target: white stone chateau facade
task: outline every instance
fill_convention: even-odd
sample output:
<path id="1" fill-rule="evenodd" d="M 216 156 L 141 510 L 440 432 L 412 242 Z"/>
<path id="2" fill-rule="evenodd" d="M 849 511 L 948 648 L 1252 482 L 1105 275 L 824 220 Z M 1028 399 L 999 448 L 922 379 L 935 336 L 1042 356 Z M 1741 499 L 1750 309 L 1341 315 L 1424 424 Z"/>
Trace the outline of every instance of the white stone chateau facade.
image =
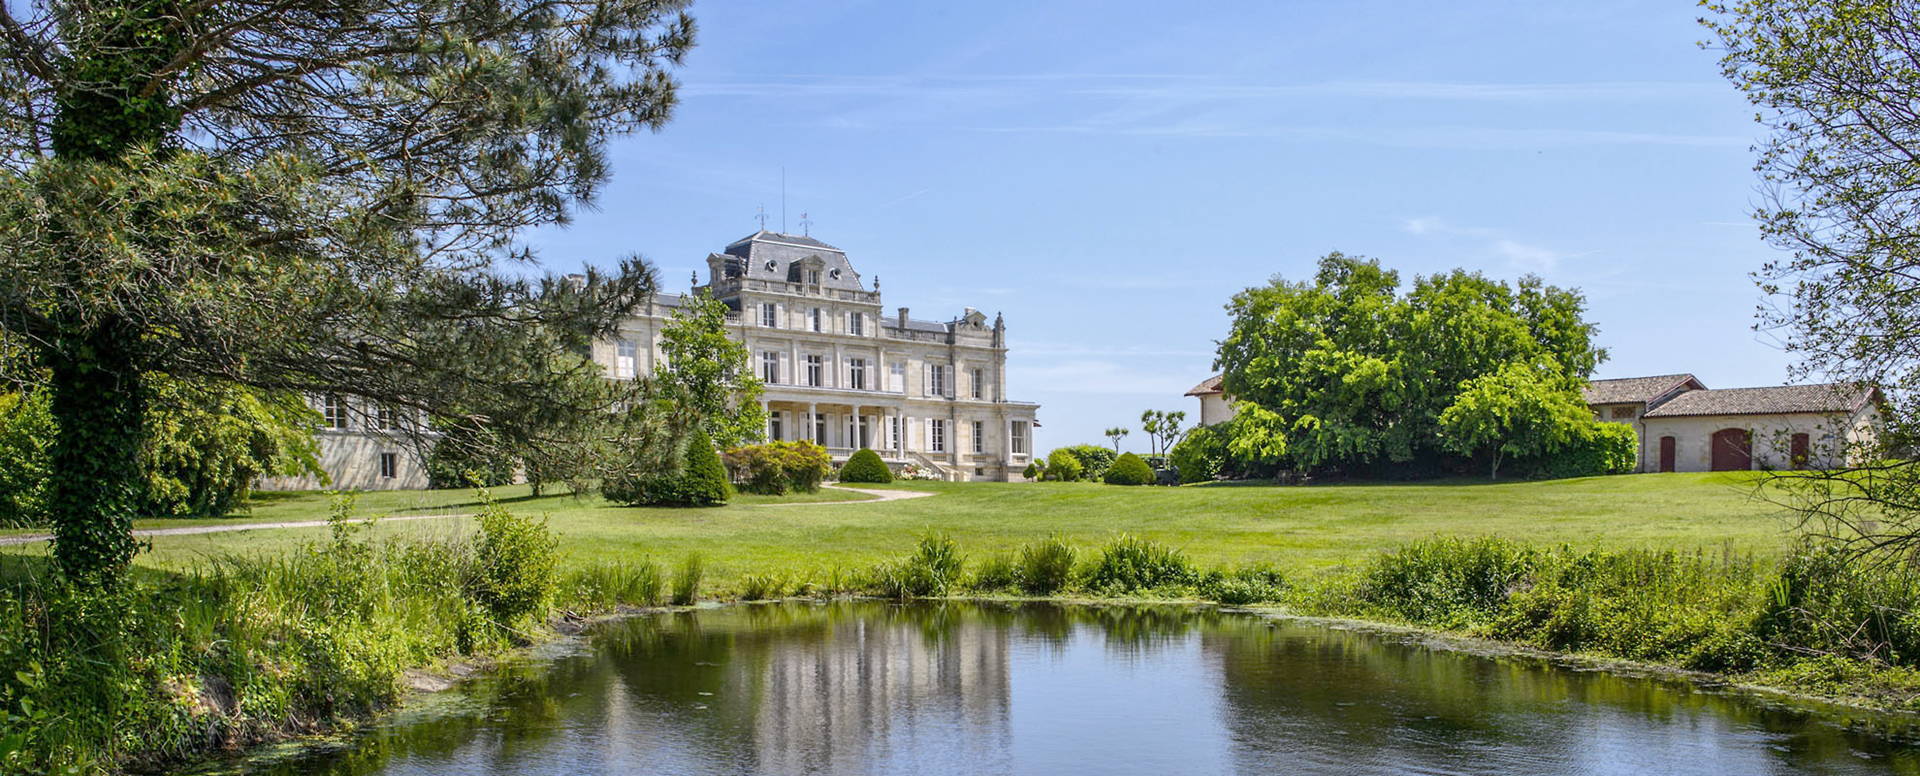
<path id="1" fill-rule="evenodd" d="M 837 464 L 860 448 L 871 448 L 896 469 L 909 463 L 935 471 L 948 480 L 1017 481 L 1032 458 L 1037 405 L 1007 398 L 1005 324 L 970 308 L 953 320 L 940 322 L 911 319 L 908 308 L 885 312 L 877 282 L 865 282 L 840 249 L 806 236 L 760 231 L 708 256 L 708 282 L 694 291 L 705 291 L 729 305 L 728 329 L 749 350 L 753 372 L 764 384 L 769 440 L 811 440 L 826 446 Z M 617 338 L 596 343 L 592 357 L 615 379 L 635 379 L 663 366 L 659 332 L 681 300 L 663 293 L 638 315 L 622 323 Z"/>

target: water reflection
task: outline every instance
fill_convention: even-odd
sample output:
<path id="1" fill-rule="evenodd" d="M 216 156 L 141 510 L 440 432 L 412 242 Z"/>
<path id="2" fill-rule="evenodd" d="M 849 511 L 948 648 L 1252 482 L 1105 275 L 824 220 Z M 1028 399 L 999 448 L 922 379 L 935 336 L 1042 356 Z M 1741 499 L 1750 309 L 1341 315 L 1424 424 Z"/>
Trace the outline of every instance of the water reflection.
<path id="1" fill-rule="evenodd" d="M 435 701 L 337 749 L 229 766 L 234 772 L 271 774 L 580 773 L 1580 773 L 1920 773 L 1920 757 L 1899 737 L 1855 730 L 1833 717 L 1752 702 L 1674 681 L 1559 668 L 1531 658 L 1477 656 L 1429 649 L 1407 638 L 1181 607 L 841 603 L 742 606 L 629 619 L 596 630 L 588 652 L 492 677 Z"/>

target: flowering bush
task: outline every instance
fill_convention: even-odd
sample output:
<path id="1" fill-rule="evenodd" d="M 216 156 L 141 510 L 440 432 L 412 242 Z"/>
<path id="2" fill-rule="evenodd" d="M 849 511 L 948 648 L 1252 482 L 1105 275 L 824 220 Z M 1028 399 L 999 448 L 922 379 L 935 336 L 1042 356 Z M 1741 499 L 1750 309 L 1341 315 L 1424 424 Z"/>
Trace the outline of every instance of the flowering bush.
<path id="1" fill-rule="evenodd" d="M 906 463 L 899 474 L 897 479 L 910 480 L 935 481 L 942 481 L 946 478 L 938 471 L 929 467 L 923 467 L 913 463 Z"/>

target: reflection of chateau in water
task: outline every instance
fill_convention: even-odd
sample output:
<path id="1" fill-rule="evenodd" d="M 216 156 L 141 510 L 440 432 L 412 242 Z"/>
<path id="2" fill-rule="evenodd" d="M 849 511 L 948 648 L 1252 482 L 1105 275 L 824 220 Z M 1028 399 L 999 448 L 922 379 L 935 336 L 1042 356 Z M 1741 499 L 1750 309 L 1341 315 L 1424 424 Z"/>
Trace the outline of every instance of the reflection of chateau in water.
<path id="1" fill-rule="evenodd" d="M 759 672 L 758 678 L 740 677 L 746 683 L 760 683 L 753 725 L 759 769 L 766 773 L 911 772 L 913 764 L 936 752 L 953 756 L 947 762 L 990 763 L 1003 759 L 1010 743 L 1008 651 L 1008 629 L 971 618 L 943 627 L 903 619 L 884 623 L 850 617 L 833 622 L 816 638 L 803 643 L 789 638 L 763 660 L 737 660 L 733 670 Z"/>

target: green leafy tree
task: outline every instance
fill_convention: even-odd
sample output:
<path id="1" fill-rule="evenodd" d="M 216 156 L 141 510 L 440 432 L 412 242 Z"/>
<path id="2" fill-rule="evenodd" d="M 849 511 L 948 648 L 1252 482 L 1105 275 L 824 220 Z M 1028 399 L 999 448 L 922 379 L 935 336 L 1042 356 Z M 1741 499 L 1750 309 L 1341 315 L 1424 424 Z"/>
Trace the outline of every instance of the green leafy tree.
<path id="1" fill-rule="evenodd" d="M 608 500 L 631 505 L 707 507 L 724 505 L 731 496 L 732 490 L 726 469 L 711 440 L 702 429 L 696 428 L 687 438 L 683 465 L 679 471 L 661 474 L 644 472 L 615 472 L 601 481 L 601 491 Z"/>
<path id="2" fill-rule="evenodd" d="M 1176 470 L 1181 484 L 1187 484 L 1210 481 L 1225 475 L 1228 465 L 1228 436 L 1224 425 L 1196 427 L 1182 438 L 1169 453 L 1170 462 Z"/>
<path id="3" fill-rule="evenodd" d="M 149 517 L 222 517 L 244 508 L 255 483 L 263 477 L 310 475 L 325 481 L 326 473 L 320 468 L 315 433 L 322 418 L 295 393 L 267 392 L 226 383 L 197 385 L 161 376 L 149 381 L 150 426 L 140 463 L 147 477 L 142 515 Z"/>
<path id="4" fill-rule="evenodd" d="M 45 498 L 51 470 L 49 453 L 55 429 L 44 395 L 19 392 L 0 393 L 0 527 L 22 527 L 40 525 L 44 519 Z"/>
<path id="5" fill-rule="evenodd" d="M 1584 300 L 1577 292 L 1548 286 L 1532 276 L 1511 285 L 1461 270 L 1418 279 L 1403 295 L 1398 274 L 1381 268 L 1378 262 L 1334 253 L 1322 259 L 1312 282 L 1273 281 L 1237 294 L 1228 307 L 1234 322 L 1215 364 L 1223 370 L 1223 390 L 1239 399 L 1228 448 L 1237 460 L 1261 464 L 1277 462 L 1303 472 L 1327 470 L 1364 473 L 1390 470 L 1437 471 L 1449 453 L 1438 421 L 1464 383 L 1511 363 L 1551 363 L 1571 380 L 1585 380 L 1606 354 L 1591 344 L 1594 327 L 1584 321 Z"/>
<path id="6" fill-rule="evenodd" d="M 0 173 L 0 327 L 29 345 L 43 368 L 56 429 L 47 509 L 55 531 L 53 559 L 70 578 L 105 585 L 116 581 L 136 550 L 130 528 L 145 493 L 139 453 L 151 429 L 147 384 L 157 372 L 194 382 L 219 380 L 268 391 L 335 391 L 437 416 L 484 421 L 515 444 L 573 443 L 576 429 L 622 407 L 654 412 L 650 386 L 612 386 L 583 354 L 654 289 L 653 272 L 637 259 L 578 284 L 495 269 L 534 258 L 515 238 L 526 227 L 562 222 L 608 178 L 605 145 L 614 136 L 664 125 L 676 100 L 669 72 L 692 46 L 693 25 L 677 0 L 544 0 L 439 4 L 394 0 L 251 0 L 190 7 L 162 0 L 105 1 L 1 8 Z M 686 418 L 633 418 L 626 436 L 671 458 Z"/>
<path id="7" fill-rule="evenodd" d="M 1090 480 L 1098 480 L 1115 459 L 1113 451 L 1090 444 L 1082 444 L 1059 448 L 1076 459 L 1080 466 L 1080 477 Z"/>
<path id="8" fill-rule="evenodd" d="M 1705 4 L 1711 14 L 1701 21 L 1718 37 L 1723 75 L 1748 98 L 1768 136 L 1755 148 L 1762 195 L 1753 213 L 1764 239 L 1785 254 L 1761 267 L 1756 279 L 1774 302 L 1761 310 L 1757 328 L 1773 333 L 1796 358 L 1792 375 L 1846 384 L 1879 386 L 1885 391 L 1878 440 L 1839 451 L 1851 470 L 1778 472 L 1770 479 L 1810 527 L 1829 540 L 1904 563 L 1920 545 L 1920 463 L 1909 452 L 1920 439 L 1920 232 L 1920 190 L 1913 181 L 1920 159 L 1920 64 L 1920 7 L 1886 0 L 1740 0 Z"/>
<path id="9" fill-rule="evenodd" d="M 1157 458 L 1165 454 L 1180 435 L 1182 423 L 1185 417 L 1185 411 L 1168 412 L 1153 410 L 1145 410 L 1141 417 L 1142 429 L 1149 436 L 1151 455 Z"/>
<path id="10" fill-rule="evenodd" d="M 1104 435 L 1110 439 L 1115 453 L 1119 454 L 1119 446 L 1121 439 L 1129 435 L 1130 429 L 1123 427 L 1116 427 L 1105 430 Z"/>
<path id="11" fill-rule="evenodd" d="M 1518 458 L 1537 458 L 1559 451 L 1573 439 L 1577 428 L 1596 424 L 1576 387 L 1554 367 L 1512 362 L 1466 382 L 1438 420 L 1445 445 L 1456 452 L 1469 456 L 1484 455 L 1489 461 L 1489 477 L 1496 480 L 1503 460 Z"/>
<path id="12" fill-rule="evenodd" d="M 661 345 L 669 366 L 670 400 L 697 411 L 704 429 L 723 449 L 756 442 L 763 438 L 766 421 L 765 409 L 759 402 L 764 387 L 751 371 L 750 353 L 744 344 L 729 337 L 726 327 L 727 306 L 704 291 L 682 297 L 681 305 L 662 328 Z"/>

